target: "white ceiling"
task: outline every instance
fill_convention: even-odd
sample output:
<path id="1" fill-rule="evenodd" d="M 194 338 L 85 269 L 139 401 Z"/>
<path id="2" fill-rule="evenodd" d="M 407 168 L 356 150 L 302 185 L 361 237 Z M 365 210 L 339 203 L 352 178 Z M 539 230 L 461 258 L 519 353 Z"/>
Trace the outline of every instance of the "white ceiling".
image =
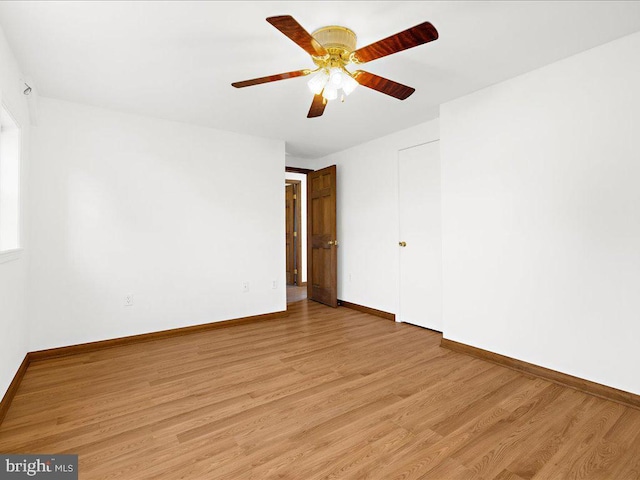
<path id="1" fill-rule="evenodd" d="M 288 155 L 315 158 L 437 117 L 441 103 L 640 30 L 640 2 L 605 1 L 506 1 L 280 2 L 257 1 L 245 2 L 190 2 L 186 1 L 92 2 L 0 2 L 0 24 L 25 74 L 34 80 L 40 95 L 151 116 L 285 140 Z M 364 65 L 360 68 L 417 88 L 415 94 L 403 102 L 361 86 L 344 103 L 330 102 L 322 118 L 306 119 L 312 96 L 303 77 L 241 89 L 231 88 L 230 82 L 312 67 L 309 55 L 264 20 L 269 16 L 291 14 L 310 32 L 323 25 L 336 24 L 349 27 L 357 33 L 360 47 L 428 20 L 440 31 L 439 40 Z"/>

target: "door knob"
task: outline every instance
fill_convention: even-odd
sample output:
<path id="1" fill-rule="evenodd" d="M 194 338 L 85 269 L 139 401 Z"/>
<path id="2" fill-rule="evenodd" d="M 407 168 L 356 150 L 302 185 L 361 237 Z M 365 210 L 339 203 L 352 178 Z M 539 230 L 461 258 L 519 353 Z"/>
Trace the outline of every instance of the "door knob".
<path id="1" fill-rule="evenodd" d="M 328 240 L 328 245 L 330 246 L 334 245 L 334 241 L 330 240 L 329 242 Z"/>
<path id="2" fill-rule="evenodd" d="M 405 243 L 407 242 L 401 241 L 399 243 L 400 248 L 401 247 L 406 247 L 407 244 Z"/>
<path id="3" fill-rule="evenodd" d="M 330 240 L 329 242 L 328 240 L 328 245 L 331 246 L 333 245 L 338 246 L 338 241 L 336 240 L 334 241 Z"/>

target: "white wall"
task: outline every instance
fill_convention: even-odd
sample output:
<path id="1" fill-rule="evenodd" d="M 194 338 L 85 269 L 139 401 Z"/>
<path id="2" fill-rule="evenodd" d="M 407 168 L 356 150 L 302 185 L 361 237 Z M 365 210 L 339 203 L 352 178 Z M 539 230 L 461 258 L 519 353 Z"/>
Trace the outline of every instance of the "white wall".
<path id="1" fill-rule="evenodd" d="M 38 127 L 34 129 L 32 150 L 31 203 L 32 259 L 30 273 L 30 350 L 36 350 L 285 310 L 284 192 L 282 178 L 284 167 L 284 143 L 178 123 L 124 114 L 40 97 Z M 134 306 L 123 306 L 127 294 L 134 294 Z M 242 293 L 242 281 L 249 281 L 249 293 Z M 272 279 L 279 287 L 272 290 Z"/>
<path id="2" fill-rule="evenodd" d="M 20 172 L 21 130 L 19 126 L 13 119 L 6 108 L 2 106 L 0 110 L 0 252 L 5 252 L 9 250 L 15 250 L 20 248 Z"/>
<path id="3" fill-rule="evenodd" d="M 640 34 L 631 35 L 441 106 L 445 337 L 640 395 L 640 347 L 640 88 Z"/>
<path id="4" fill-rule="evenodd" d="M 297 157 L 287 154 L 285 156 L 285 167 L 311 168 L 307 166 L 307 165 L 314 160 L 305 159 L 300 157 Z"/>
<path id="5" fill-rule="evenodd" d="M 285 178 L 291 180 L 297 180 L 301 182 L 300 194 L 301 214 L 301 222 L 299 234 L 301 237 L 301 261 L 300 282 L 307 282 L 307 176 L 304 174 L 285 172 Z"/>
<path id="6" fill-rule="evenodd" d="M 337 171 L 338 273 L 338 299 L 397 314 L 398 305 L 399 241 L 398 232 L 398 150 L 439 139 L 439 120 L 433 120 L 372 141 L 309 163 L 315 169 L 336 164 Z"/>
<path id="7" fill-rule="evenodd" d="M 21 238 L 22 253 L 9 255 L 0 255 L 0 398 L 4 395 L 20 364 L 28 351 L 27 339 L 28 335 L 28 324 L 25 313 L 26 291 L 26 279 L 28 259 L 27 238 L 23 230 Z M 27 189 L 26 180 L 28 164 L 29 117 L 26 99 L 22 93 L 24 87 L 20 80 L 22 76 L 20 69 L 7 43 L 3 33 L 0 28 L 0 99 L 21 127 L 22 145 L 21 165 L 22 179 L 21 191 L 24 199 Z M 22 201 L 21 224 L 25 223 L 27 216 L 26 203 Z"/>

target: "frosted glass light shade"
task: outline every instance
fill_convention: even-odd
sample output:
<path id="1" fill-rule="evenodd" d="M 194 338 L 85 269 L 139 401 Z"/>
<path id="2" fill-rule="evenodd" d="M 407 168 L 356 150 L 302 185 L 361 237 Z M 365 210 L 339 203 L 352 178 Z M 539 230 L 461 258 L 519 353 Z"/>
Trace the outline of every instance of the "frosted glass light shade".
<path id="1" fill-rule="evenodd" d="M 346 75 L 342 69 L 337 67 L 333 67 L 335 68 L 331 68 L 329 82 L 338 89 L 342 88 L 344 79 Z"/>
<path id="2" fill-rule="evenodd" d="M 329 82 L 328 82 L 323 91 L 322 96 L 327 100 L 333 100 L 337 98 L 338 94 L 338 89 L 333 85 Z"/>
<path id="3" fill-rule="evenodd" d="M 320 94 L 327 83 L 329 79 L 329 74 L 325 69 L 321 69 L 312 76 L 308 82 L 308 86 L 312 93 L 316 95 Z"/>
<path id="4" fill-rule="evenodd" d="M 346 69 L 339 67 L 333 67 L 329 69 L 325 67 L 314 73 L 307 83 L 310 90 L 316 95 L 321 94 L 327 101 L 338 98 L 339 89 L 343 91 L 343 102 L 345 95 L 352 93 L 359 84 Z"/>
<path id="5" fill-rule="evenodd" d="M 351 93 L 356 89 L 359 84 L 353 77 L 345 73 L 342 84 L 342 88 L 345 94 L 345 95 L 349 95 Z"/>

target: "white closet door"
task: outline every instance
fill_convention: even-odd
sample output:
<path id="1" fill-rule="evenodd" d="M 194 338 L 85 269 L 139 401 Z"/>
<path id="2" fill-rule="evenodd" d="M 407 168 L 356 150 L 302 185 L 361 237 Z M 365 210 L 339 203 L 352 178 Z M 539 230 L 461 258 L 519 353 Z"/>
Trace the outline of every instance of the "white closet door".
<path id="1" fill-rule="evenodd" d="M 398 159 L 399 177 L 399 237 L 400 265 L 399 320 L 438 331 L 443 330 L 442 311 L 442 267 L 440 166 L 439 141 L 400 150 Z M 407 246 L 400 246 L 403 241 Z"/>

